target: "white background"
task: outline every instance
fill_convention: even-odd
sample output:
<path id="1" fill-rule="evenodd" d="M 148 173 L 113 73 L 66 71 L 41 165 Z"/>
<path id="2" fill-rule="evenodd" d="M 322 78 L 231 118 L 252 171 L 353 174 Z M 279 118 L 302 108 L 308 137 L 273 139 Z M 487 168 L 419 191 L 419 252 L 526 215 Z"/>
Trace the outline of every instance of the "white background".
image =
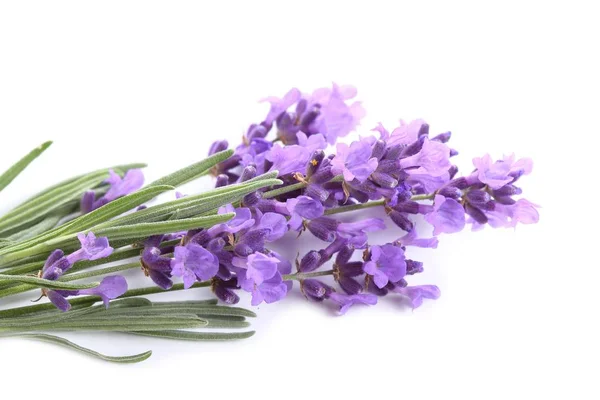
<path id="1" fill-rule="evenodd" d="M 497 2 L 403 5 L 399 2 L 253 1 L 232 2 L 78 1 L 27 2 L 3 1 L 0 6 L 0 167 L 4 169 L 45 139 L 56 143 L 0 196 L 0 209 L 6 210 L 40 188 L 77 173 L 114 164 L 141 161 L 149 163 L 148 180 L 203 158 L 212 140 L 223 137 L 236 144 L 247 126 L 265 116 L 266 106 L 256 103 L 263 96 L 283 94 L 294 85 L 306 92 L 333 82 L 356 85 L 368 113 L 361 130 L 364 134 L 380 120 L 391 128 L 398 118 L 426 118 L 434 131 L 453 130 L 452 146 L 462 153 L 455 159 L 463 171 L 469 170 L 471 158 L 489 152 L 495 157 L 512 152 L 535 159 L 534 173 L 521 181 L 527 198 L 543 206 L 539 225 L 444 236 L 437 250 L 412 253 L 426 263 L 426 273 L 411 282 L 438 284 L 443 296 L 413 312 L 391 298 L 372 308 L 356 308 L 344 317 L 335 317 L 332 310 L 306 302 L 296 293 L 277 305 L 259 307 L 255 338 L 237 343 L 181 343 L 108 335 L 68 335 L 79 343 L 113 355 L 154 349 L 154 356 L 144 364 L 124 366 L 104 363 L 49 345 L 13 339 L 0 341 L 1 398 L 120 398 L 135 394 L 137 398 L 296 398 L 452 398 L 598 398 L 598 302 L 596 296 L 599 263 L 596 254 L 598 188 L 597 115 L 599 109 L 598 14 L 590 2 Z M 208 180 L 186 186 L 188 194 L 210 187 Z M 209 297 L 209 293 L 198 289 L 185 295 L 195 298 Z M 2 301 L 2 307 L 28 302 L 31 293 L 15 302 Z M 317 243 L 301 244 L 301 251 Z"/>

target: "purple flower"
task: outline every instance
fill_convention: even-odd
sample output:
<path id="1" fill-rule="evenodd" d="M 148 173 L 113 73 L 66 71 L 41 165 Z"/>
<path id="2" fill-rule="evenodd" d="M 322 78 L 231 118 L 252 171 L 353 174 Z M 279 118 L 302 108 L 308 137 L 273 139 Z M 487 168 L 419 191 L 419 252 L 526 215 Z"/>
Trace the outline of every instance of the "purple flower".
<path id="1" fill-rule="evenodd" d="M 516 227 L 517 223 L 528 224 L 538 223 L 539 219 L 539 214 L 537 210 L 539 206 L 524 199 L 520 199 L 511 205 L 495 204 L 494 210 L 485 212 L 488 224 L 494 228 L 505 227 Z M 473 221 L 474 229 L 481 227 L 481 224 Z"/>
<path id="2" fill-rule="evenodd" d="M 320 113 L 316 120 L 310 126 L 311 133 L 322 133 L 327 139 L 328 143 L 334 144 L 338 137 L 343 137 L 355 129 L 366 112 L 358 101 L 348 105 L 345 101 L 356 97 L 356 89 L 350 86 L 339 86 L 334 83 L 332 89 L 326 88 L 318 89 L 307 99 L 309 104 L 316 106 L 320 109 Z"/>
<path id="3" fill-rule="evenodd" d="M 324 136 L 321 134 L 315 134 L 308 137 L 304 132 L 299 132 L 295 135 L 297 136 L 298 145 L 299 145 L 307 149 L 312 153 L 318 150 L 322 150 L 327 148 L 327 143 Z"/>
<path id="4" fill-rule="evenodd" d="M 300 282 L 301 291 L 307 299 L 318 302 L 322 302 L 324 299 L 328 298 L 334 291 L 331 287 L 325 284 L 318 280 L 314 279 L 305 279 Z"/>
<path id="5" fill-rule="evenodd" d="M 75 294 L 82 295 L 89 295 L 101 297 L 106 307 L 108 308 L 110 300 L 117 298 L 122 295 L 127 291 L 128 287 L 127 283 L 124 277 L 116 275 L 118 276 L 107 276 L 101 281 L 100 285 L 94 288 L 80 290 Z"/>
<path id="6" fill-rule="evenodd" d="M 310 220 L 318 218 L 322 216 L 324 212 L 324 208 L 321 202 L 307 196 L 299 196 L 296 198 L 288 199 L 286 203 L 287 209 L 291 216 L 290 220 L 288 222 L 290 229 L 297 231 L 302 227 L 303 219 L 308 219 Z"/>
<path id="7" fill-rule="evenodd" d="M 367 219 L 350 223 L 339 223 L 337 230 L 338 237 L 345 239 L 348 243 L 353 245 L 357 248 L 363 248 L 368 239 L 366 234 L 370 232 L 374 232 L 386 229 L 385 223 L 380 218 L 369 218 Z"/>
<path id="8" fill-rule="evenodd" d="M 105 182 L 111 186 L 107 193 L 103 196 L 106 201 L 111 201 L 131 193 L 139 189 L 143 186 L 144 180 L 143 172 L 139 169 L 132 169 L 127 172 L 123 178 L 122 178 L 112 170 L 109 171 L 110 177 Z"/>
<path id="9" fill-rule="evenodd" d="M 351 306 L 358 304 L 369 305 L 373 305 L 377 304 L 377 296 L 370 294 L 363 294 L 347 295 L 339 294 L 334 292 L 329 295 L 329 299 L 340 306 L 339 311 L 342 315 L 346 313 Z"/>
<path id="10" fill-rule="evenodd" d="M 391 134 L 380 124 L 372 130 L 380 132 L 380 138 L 386 142 L 389 147 L 400 145 L 408 145 L 415 142 L 418 138 L 423 126 L 427 124 L 421 119 L 417 119 L 407 124 L 404 120 L 400 120 L 400 126 L 394 129 Z"/>
<path id="11" fill-rule="evenodd" d="M 433 249 L 437 248 L 439 242 L 436 237 L 428 238 L 418 238 L 416 230 L 412 230 L 402 237 L 398 239 L 398 243 L 403 246 L 412 246 L 424 248 L 433 248 Z"/>
<path id="12" fill-rule="evenodd" d="M 449 160 L 450 150 L 445 144 L 425 138 L 421 150 L 416 154 L 400 160 L 400 166 L 406 169 L 411 168 L 407 172 L 414 174 L 424 174 L 436 177 L 447 174 L 451 164 Z"/>
<path id="13" fill-rule="evenodd" d="M 301 97 L 300 91 L 296 88 L 293 88 L 285 94 L 281 99 L 273 96 L 262 99 L 261 102 L 269 102 L 271 105 L 270 111 L 265 119 L 265 123 L 272 124 L 278 116 L 284 112 L 291 106 L 299 101 Z"/>
<path id="14" fill-rule="evenodd" d="M 182 277 L 184 282 L 184 288 L 186 289 L 192 286 L 197 280 L 201 281 L 205 281 L 210 279 L 216 275 L 219 268 L 219 263 L 217 257 L 196 243 L 191 242 L 184 246 L 176 246 L 174 252 L 174 257 L 171 261 L 172 275 Z"/>
<path id="15" fill-rule="evenodd" d="M 265 241 L 269 242 L 273 242 L 283 237 L 287 231 L 287 220 L 283 215 L 271 212 L 268 212 L 260 216 L 260 221 L 253 230 L 260 230 L 266 232 Z"/>
<path id="16" fill-rule="evenodd" d="M 290 262 L 282 261 L 276 257 L 267 255 L 260 253 L 254 253 L 245 259 L 239 258 L 233 258 L 233 266 L 237 268 L 238 282 L 243 290 L 252 293 L 252 305 L 257 305 L 263 302 L 272 303 L 279 300 L 285 296 L 289 288 L 287 284 L 283 281 L 282 273 L 289 273 L 291 270 Z"/>
<path id="17" fill-rule="evenodd" d="M 158 286 L 166 290 L 170 289 L 173 285 L 171 278 L 172 274 L 171 259 L 162 255 L 162 251 L 159 247 L 163 237 L 161 236 L 153 236 L 146 240 L 140 261 L 145 275 L 150 277 Z"/>
<path id="18" fill-rule="evenodd" d="M 235 212 L 235 217 L 225 223 L 219 224 L 212 227 L 208 231 L 211 236 L 215 236 L 224 233 L 234 234 L 251 227 L 256 223 L 252 216 L 250 209 L 246 208 L 239 208 L 235 209 L 231 204 L 220 208 L 219 207 L 218 214 L 225 214 Z"/>
<path id="19" fill-rule="evenodd" d="M 72 265 L 64 255 L 63 251 L 59 249 L 55 249 L 50 255 L 47 259 L 42 269 L 41 279 L 54 280 L 52 281 L 59 279 Z"/>
<path id="20" fill-rule="evenodd" d="M 87 234 L 79 233 L 77 237 L 81 244 L 81 248 L 68 256 L 67 258 L 71 264 L 84 260 L 95 260 L 107 257 L 112 254 L 113 248 L 109 246 L 108 238 L 104 237 L 97 238 L 92 231 Z"/>
<path id="21" fill-rule="evenodd" d="M 402 287 L 398 286 L 393 289 L 394 292 L 399 294 L 410 302 L 413 309 L 417 308 L 421 306 L 424 298 L 429 299 L 438 299 L 441 294 L 440 290 L 437 286 L 431 285 L 424 285 L 420 286 L 412 286 Z"/>
<path id="22" fill-rule="evenodd" d="M 266 159 L 272 163 L 271 171 L 276 170 L 278 171 L 280 176 L 304 171 L 312 153 L 307 148 L 297 145 L 284 146 L 284 147 L 277 143 L 272 148 L 266 155 Z"/>
<path id="23" fill-rule="evenodd" d="M 333 174 L 343 174 L 344 178 L 348 183 L 355 179 L 362 183 L 377 169 L 378 163 L 377 159 L 372 156 L 372 147 L 366 140 L 354 141 L 350 146 L 344 143 L 337 143 L 337 153 L 335 157 L 331 162 Z"/>
<path id="24" fill-rule="evenodd" d="M 442 233 L 453 233 L 461 231 L 465 225 L 465 212 L 463 206 L 455 200 L 447 198 L 436 194 L 434 202 L 434 210 L 425 216 L 425 220 L 434 226 L 434 235 L 438 235 Z"/>
<path id="25" fill-rule="evenodd" d="M 387 244 L 382 246 L 374 246 L 370 247 L 370 256 L 369 261 L 364 264 L 363 268 L 364 272 L 373 277 L 374 282 L 378 288 L 384 288 L 389 282 L 396 283 L 406 275 L 407 266 L 403 249 L 391 244 Z"/>
<path id="26" fill-rule="evenodd" d="M 473 163 L 477 171 L 476 171 L 478 180 L 493 189 L 499 189 L 505 185 L 511 183 L 515 178 L 515 174 L 521 174 L 526 175 L 530 173 L 532 169 L 532 163 L 531 159 L 520 159 L 516 161 L 514 154 L 504 157 L 504 159 L 494 162 L 488 153 L 482 157 L 473 159 Z"/>
<path id="27" fill-rule="evenodd" d="M 271 278 L 277 273 L 277 269 L 279 262 L 277 258 L 266 255 L 262 253 L 255 253 L 250 255 L 245 259 L 237 257 L 233 259 L 233 266 L 246 270 L 242 280 L 240 282 L 240 286 L 245 289 L 248 284 L 258 285 Z"/>

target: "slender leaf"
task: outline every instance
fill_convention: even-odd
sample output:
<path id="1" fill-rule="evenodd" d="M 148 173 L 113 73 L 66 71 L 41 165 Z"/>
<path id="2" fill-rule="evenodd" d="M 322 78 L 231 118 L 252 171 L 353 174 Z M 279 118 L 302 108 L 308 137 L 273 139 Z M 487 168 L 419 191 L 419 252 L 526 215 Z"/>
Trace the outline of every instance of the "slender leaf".
<path id="1" fill-rule="evenodd" d="M 81 353 L 106 361 L 117 363 L 136 363 L 141 362 L 147 359 L 152 355 L 152 351 L 148 351 L 138 354 L 127 356 L 108 356 L 76 344 L 66 339 L 53 335 L 38 333 L 28 333 L 24 334 L 14 335 L 16 337 L 41 341 L 54 344 L 72 349 Z"/>
<path id="2" fill-rule="evenodd" d="M 231 320 L 227 319 L 215 318 L 207 318 L 208 325 L 205 327 L 208 329 L 241 329 L 249 327 L 250 323 L 246 321 Z"/>
<path id="3" fill-rule="evenodd" d="M 253 331 L 234 333 L 192 332 L 188 331 L 170 330 L 163 330 L 161 331 L 146 331 L 140 332 L 130 331 L 126 333 L 157 338 L 168 339 L 194 341 L 221 341 L 245 339 L 251 337 L 256 333 Z"/>
<path id="4" fill-rule="evenodd" d="M 226 222 L 236 214 L 232 213 L 194 218 L 179 220 L 148 223 L 142 223 L 133 225 L 95 229 L 94 232 L 97 236 L 106 236 L 112 241 L 128 239 L 135 239 L 159 234 L 163 234 L 194 229 L 210 227 L 216 224 Z M 76 237 L 72 235 L 53 239 L 22 250 L 12 251 L 7 254 L 0 256 L 0 263 L 9 262 L 24 257 L 35 256 L 33 255 L 44 254 L 57 248 L 63 248 L 77 243 Z"/>
<path id="5" fill-rule="evenodd" d="M 126 316 L 104 317 L 90 315 L 88 314 L 83 317 L 69 319 L 65 321 L 47 322 L 37 325 L 18 327 L 4 327 L 0 326 L 0 332 L 5 331 L 9 332 L 14 331 L 22 332 L 39 331 L 134 331 L 199 328 L 207 325 L 206 321 L 192 314 L 186 315 L 158 315 L 150 317 L 144 316 Z"/>
<path id="6" fill-rule="evenodd" d="M 189 196 L 166 203 L 153 206 L 135 213 L 121 217 L 100 225 L 100 227 L 120 226 L 139 223 L 160 221 L 172 216 L 174 213 L 178 213 L 178 218 L 184 218 L 202 213 L 239 200 L 248 194 L 263 188 L 281 184 L 281 181 L 276 179 L 265 179 L 259 181 L 230 186 L 226 189 L 220 188 L 197 195 L 193 196 Z"/>
<path id="7" fill-rule="evenodd" d="M 140 205 L 167 191 L 175 189 L 171 186 L 161 185 L 146 187 L 128 195 L 117 199 L 101 207 L 74 220 L 65 231 L 67 233 L 76 233 L 95 226 L 127 211 L 131 210 Z"/>
<path id="8" fill-rule="evenodd" d="M 11 281 L 29 284 L 37 287 L 50 289 L 65 290 L 73 290 L 88 289 L 96 287 L 100 284 L 99 283 L 85 284 L 77 284 L 69 283 L 58 281 L 52 281 L 32 276 L 12 275 L 8 275 L 0 274 L 0 282 L 5 281 Z"/>
<path id="9" fill-rule="evenodd" d="M 3 173 L 0 177 L 0 192 L 12 182 L 26 167 L 49 147 L 53 143 L 49 140 L 33 150 L 25 156 Z"/>
<path id="10" fill-rule="evenodd" d="M 12 210 L 6 215 L 28 208 L 39 198 L 44 196 L 48 193 L 64 187 L 81 178 L 99 173 L 103 173 L 108 174 L 109 170 L 112 170 L 122 176 L 129 170 L 147 167 L 147 165 L 142 163 L 135 163 L 133 164 L 119 165 L 94 171 L 73 177 L 58 183 L 47 188 L 33 196 Z"/>
<path id="11" fill-rule="evenodd" d="M 208 170 L 209 170 L 219 163 L 227 159 L 233 155 L 233 150 L 226 150 L 215 154 L 199 162 L 186 167 L 159 179 L 151 183 L 149 186 L 166 185 L 177 187 L 197 178 L 203 175 Z"/>
<path id="12" fill-rule="evenodd" d="M 107 173 L 99 173 L 81 178 L 61 188 L 58 188 L 31 202 L 30 207 L 21 210 L 17 213 L 10 213 L 4 216 L 0 221 L 0 231 L 6 231 L 34 220 L 38 219 L 59 208 L 67 202 L 82 195 L 86 191 L 98 185 L 107 177 Z"/>

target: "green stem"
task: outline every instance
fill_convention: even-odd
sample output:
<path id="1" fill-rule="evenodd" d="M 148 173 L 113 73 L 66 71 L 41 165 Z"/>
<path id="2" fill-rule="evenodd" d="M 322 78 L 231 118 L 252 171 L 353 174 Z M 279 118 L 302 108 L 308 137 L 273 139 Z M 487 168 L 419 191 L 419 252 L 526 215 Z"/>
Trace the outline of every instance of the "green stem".
<path id="1" fill-rule="evenodd" d="M 261 196 L 265 199 L 267 199 L 275 197 L 297 190 L 305 188 L 309 185 L 305 182 L 298 182 L 298 183 L 286 186 L 266 192 Z"/>
<path id="2" fill-rule="evenodd" d="M 296 280 L 300 281 L 301 280 L 313 278 L 318 277 L 333 275 L 334 271 L 332 270 L 326 270 L 324 271 L 313 272 L 307 273 L 299 273 L 284 275 L 283 278 L 285 280 Z"/>
<path id="3" fill-rule="evenodd" d="M 14 317 L 27 314 L 55 309 L 54 305 L 50 303 L 43 303 L 34 305 L 9 309 L 0 311 L 0 318 L 9 317 Z M 146 288 L 131 289 L 124 294 L 118 299 L 169 292 L 184 290 L 183 284 L 175 284 L 171 289 L 165 290 L 157 286 L 145 287 Z M 98 296 L 85 296 L 70 300 L 71 306 L 85 305 L 89 305 L 103 300 Z M 193 285 L 191 288 L 209 287 L 211 283 L 209 280 L 205 282 L 199 282 Z"/>
<path id="4" fill-rule="evenodd" d="M 385 205 L 385 199 L 380 199 L 382 200 L 378 200 L 365 203 L 348 205 L 349 206 L 343 206 L 330 209 L 326 210 L 324 214 L 326 215 L 330 215 L 359 210 L 364 209 L 381 206 Z"/>

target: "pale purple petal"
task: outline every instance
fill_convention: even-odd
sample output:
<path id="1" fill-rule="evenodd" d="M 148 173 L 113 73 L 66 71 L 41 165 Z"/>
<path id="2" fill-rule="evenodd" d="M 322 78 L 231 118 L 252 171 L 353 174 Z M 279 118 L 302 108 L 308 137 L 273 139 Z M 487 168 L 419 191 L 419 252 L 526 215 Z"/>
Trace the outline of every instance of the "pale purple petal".
<path id="1" fill-rule="evenodd" d="M 340 306 L 339 312 L 343 315 L 348 311 L 351 306 L 358 304 L 369 305 L 373 305 L 377 304 L 377 296 L 370 294 L 365 294 L 345 295 L 333 292 L 328 298 Z"/>
<path id="2" fill-rule="evenodd" d="M 127 283 L 124 277 L 116 275 L 118 276 L 110 276 L 106 277 L 101 281 L 100 285 L 94 288 L 81 290 L 79 292 L 80 295 L 93 295 L 101 297 L 106 307 L 108 308 L 110 300 L 117 298 L 122 295 L 127 291 L 128 287 Z"/>
<path id="3" fill-rule="evenodd" d="M 397 287 L 392 290 L 399 294 L 403 297 L 410 301 L 411 305 L 413 309 L 417 308 L 422 305 L 423 299 L 438 299 L 441 294 L 440 290 L 437 286 L 431 285 L 424 285 L 420 286 Z"/>
<path id="4" fill-rule="evenodd" d="M 436 195 L 434 203 L 434 211 L 426 215 L 425 218 L 428 222 L 434 226 L 434 235 L 438 235 L 442 233 L 453 233 L 461 231 L 465 225 L 465 212 L 463 206 L 455 200 L 444 197 L 440 195 Z"/>

